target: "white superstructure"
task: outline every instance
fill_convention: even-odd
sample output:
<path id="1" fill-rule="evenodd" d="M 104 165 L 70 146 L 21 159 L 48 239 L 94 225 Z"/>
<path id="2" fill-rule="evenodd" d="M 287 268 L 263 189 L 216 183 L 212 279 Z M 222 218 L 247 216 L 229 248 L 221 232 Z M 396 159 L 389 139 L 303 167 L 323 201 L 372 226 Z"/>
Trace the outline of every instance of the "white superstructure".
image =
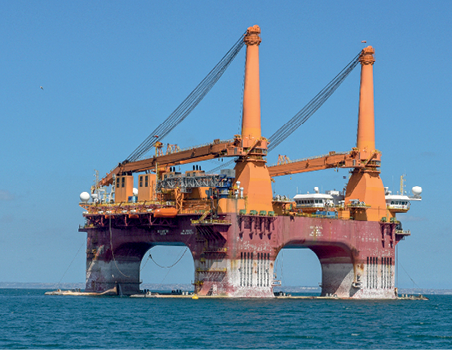
<path id="1" fill-rule="evenodd" d="M 344 196 L 338 191 L 328 191 L 325 193 L 320 193 L 318 187 L 314 187 L 314 193 L 298 194 L 294 196 L 294 200 L 296 203 L 296 207 L 302 209 L 310 208 L 313 209 L 320 209 L 331 208 L 343 204 Z"/>
<path id="2" fill-rule="evenodd" d="M 393 210 L 408 211 L 410 208 L 410 201 L 421 201 L 422 199 L 421 195 L 422 191 L 422 187 L 416 186 L 412 188 L 413 196 L 409 196 L 405 193 L 406 194 L 394 194 L 385 187 L 385 197 L 388 210 Z"/>
<path id="3" fill-rule="evenodd" d="M 318 187 L 314 187 L 314 193 L 298 194 L 292 198 L 296 203 L 296 208 L 303 209 L 319 210 L 337 207 L 344 205 L 344 193 L 335 190 L 331 191 L 327 191 L 324 193 L 320 193 Z M 385 196 L 387 207 L 389 210 L 397 212 L 405 212 L 409 210 L 411 201 L 418 201 L 422 200 L 421 194 L 422 192 L 422 188 L 418 186 L 414 186 L 412 189 L 413 196 L 409 196 L 406 194 L 394 194 L 385 187 Z M 350 200 L 350 203 L 355 204 L 355 201 L 361 203 L 357 200 Z"/>

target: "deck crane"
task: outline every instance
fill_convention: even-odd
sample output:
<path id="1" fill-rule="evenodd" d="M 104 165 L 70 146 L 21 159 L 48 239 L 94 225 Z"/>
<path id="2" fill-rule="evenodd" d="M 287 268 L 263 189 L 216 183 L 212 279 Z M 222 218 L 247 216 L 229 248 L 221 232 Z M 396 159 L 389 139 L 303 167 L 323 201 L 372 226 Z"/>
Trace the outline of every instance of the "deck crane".
<path id="1" fill-rule="evenodd" d="M 226 140 L 215 139 L 212 143 L 167 154 L 141 159 L 146 152 L 158 145 L 162 145 L 160 141 L 167 134 L 191 112 L 212 87 L 239 52 L 244 42 L 254 35 L 249 28 L 244 40 L 240 38 L 209 74 L 168 118 L 125 160 L 98 182 L 97 187 L 112 185 L 115 177 L 123 175 L 129 176 L 134 173 L 145 172 L 152 172 L 157 173 L 156 182 L 174 166 L 225 157 L 234 157 L 239 171 L 243 172 L 238 165 L 245 162 L 265 162 L 264 157 L 312 116 L 332 94 L 362 59 L 370 55 L 363 50 L 350 61 L 342 71 L 316 95 L 313 99 L 290 120 L 275 132 L 269 140 L 261 136 L 260 131 L 260 103 L 255 103 L 255 98 L 247 99 L 256 106 L 246 106 L 246 96 L 244 96 L 244 116 L 247 111 L 256 110 L 253 114 L 259 115 L 259 122 L 251 122 L 248 130 L 242 120 L 242 135 L 234 135 L 234 139 Z M 330 152 L 326 155 L 309 158 L 266 167 L 258 177 L 273 177 L 332 168 L 341 168 L 368 169 L 372 172 L 377 172 L 380 165 L 381 154 L 373 148 L 371 152 L 358 146 L 348 152 L 342 153 Z M 252 65 L 246 69 L 245 84 L 247 75 L 258 81 L 258 74 L 252 75 Z M 259 131 L 256 135 L 249 137 L 255 129 Z M 249 59 L 247 50 L 247 64 Z M 259 85 L 254 83 L 249 86 Z M 244 91 L 252 91 L 251 88 Z"/>
<path id="2" fill-rule="evenodd" d="M 368 142 L 362 140 L 374 140 L 373 103 L 373 96 L 366 96 L 373 93 L 373 88 L 370 93 L 362 87 L 361 92 L 361 98 L 365 98 L 360 103 L 360 120 L 358 126 L 358 138 L 357 147 L 352 148 L 350 152 L 341 153 L 331 152 L 327 155 L 303 159 L 268 167 L 271 178 L 272 177 L 333 168 L 345 168 L 368 169 L 375 172 L 381 163 L 381 153 L 375 149 L 375 141 Z M 353 61 L 355 65 L 360 62 L 364 65 L 363 73 L 366 73 L 374 62 L 373 53 L 373 48 L 369 47 L 361 52 Z M 367 108 L 372 110 L 372 114 L 365 109 L 368 100 L 372 100 L 372 108 Z M 370 131 L 364 129 L 365 124 Z M 367 115 L 371 114 L 371 118 Z M 366 120 L 364 116 L 368 117 Z"/>
<path id="3" fill-rule="evenodd" d="M 147 171 L 155 171 L 158 166 L 158 171 L 164 172 L 168 167 L 218 158 L 229 157 L 247 157 L 254 148 L 258 148 L 263 156 L 272 150 L 294 132 L 297 128 L 308 120 L 334 92 L 357 65 L 360 54 L 354 57 L 339 74 L 322 89 L 313 99 L 290 120 L 277 130 L 269 139 L 260 140 L 250 147 L 244 147 L 241 135 L 234 135 L 233 139 L 224 141 L 217 139 L 209 144 L 198 147 L 190 148 L 169 154 L 157 155 L 149 158 L 141 159 L 145 153 L 154 147 L 191 112 L 219 78 L 235 57 L 243 46 L 242 36 L 208 75 L 168 118 L 151 133 L 129 157 L 110 172 L 99 182 L 99 186 L 104 186 L 112 184 L 114 174 L 128 174 Z M 334 154 L 330 153 L 327 157 L 315 157 L 301 162 L 293 162 L 280 166 L 268 167 L 271 176 L 279 176 L 301 172 L 320 170 L 328 168 L 345 167 L 360 167 L 369 165 L 359 161 L 356 151 L 352 151 L 348 153 Z M 222 169 L 235 160 L 222 164 Z M 261 147 L 268 143 L 268 152 L 266 147 Z M 211 172 L 219 169 L 219 167 L 212 170 Z"/>

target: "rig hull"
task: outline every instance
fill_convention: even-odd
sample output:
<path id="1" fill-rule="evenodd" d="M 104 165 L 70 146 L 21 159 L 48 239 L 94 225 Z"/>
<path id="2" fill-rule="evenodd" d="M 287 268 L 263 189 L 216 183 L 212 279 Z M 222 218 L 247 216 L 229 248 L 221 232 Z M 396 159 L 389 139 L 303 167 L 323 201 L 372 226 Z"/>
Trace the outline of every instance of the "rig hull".
<path id="1" fill-rule="evenodd" d="M 387 206 L 383 183 L 380 177 L 381 154 L 375 147 L 373 68 L 375 50 L 369 45 L 307 105 L 319 107 L 347 75 L 359 62 L 361 66 L 360 96 L 356 147 L 346 154 L 337 154 L 333 151 L 327 155 L 291 162 L 286 158 L 282 164 L 266 167 L 266 157 L 269 151 L 290 134 L 311 115 L 305 107 L 271 137 L 274 146 L 269 147 L 269 140 L 261 135 L 259 62 L 260 28 L 256 25 L 248 28 L 243 38 L 246 48 L 245 78 L 243 96 L 242 130 L 233 140 L 223 141 L 216 139 L 209 144 L 175 152 L 169 143 L 167 153 L 163 155 L 161 139 L 200 101 L 196 95 L 203 96 L 208 91 L 199 87 L 204 85 L 210 89 L 214 79 L 209 75 L 169 117 L 130 156 L 93 187 L 93 202 L 88 204 L 89 194 L 82 193 L 81 200 L 87 222 L 81 231 L 87 232 L 87 247 L 86 290 L 90 292 L 103 292 L 113 288 L 126 295 L 138 293 L 140 288 L 140 264 L 147 251 L 156 245 L 186 245 L 191 251 L 195 269 L 194 284 L 196 293 L 201 296 L 258 297 L 273 297 L 273 273 L 276 257 L 282 248 L 310 248 L 319 259 L 322 271 L 322 296 L 345 298 L 396 298 L 395 277 L 395 246 L 407 233 L 397 227 L 396 211 Z M 328 205 L 322 210 L 294 207 L 293 201 L 279 196 L 273 197 L 272 183 L 273 177 L 332 168 L 353 168 L 343 200 Z M 175 170 L 175 166 L 226 157 L 235 157 L 235 169 L 223 169 L 221 174 L 205 174 L 198 165 L 184 174 Z M 238 41 L 212 72 L 224 70 L 242 45 Z M 154 146 L 157 154 L 151 158 L 139 159 Z M 133 173 L 144 173 L 138 176 L 138 195 L 133 187 Z M 105 193 L 107 185 L 112 185 L 109 197 Z"/>
<path id="2" fill-rule="evenodd" d="M 322 270 L 321 296 L 336 296 L 340 298 L 360 298 L 389 299 L 396 297 L 394 286 L 395 246 L 402 237 L 396 234 L 395 224 L 391 223 L 294 216 L 263 216 L 228 214 L 213 222 L 198 223 L 199 215 L 178 215 L 173 218 L 155 220 L 150 213 L 131 218 L 111 217 L 104 216 L 102 220 L 80 229 L 87 233 L 86 292 L 103 292 L 115 287 L 124 295 L 137 294 L 140 289 L 140 264 L 147 251 L 155 245 L 186 245 L 192 254 L 195 270 L 194 282 L 197 295 L 240 297 L 273 297 L 273 272 L 275 259 L 282 248 L 309 248 L 318 256 Z"/>

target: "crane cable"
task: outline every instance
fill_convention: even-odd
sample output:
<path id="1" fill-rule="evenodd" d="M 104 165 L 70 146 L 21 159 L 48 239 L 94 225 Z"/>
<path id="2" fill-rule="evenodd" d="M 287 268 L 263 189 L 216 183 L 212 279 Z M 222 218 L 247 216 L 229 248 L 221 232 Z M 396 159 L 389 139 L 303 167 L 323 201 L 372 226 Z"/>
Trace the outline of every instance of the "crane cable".
<path id="1" fill-rule="evenodd" d="M 328 99 L 357 65 L 359 62 L 360 53 L 355 56 L 351 62 L 331 81 L 303 108 L 288 122 L 275 132 L 269 139 L 271 143 L 267 151 L 271 151 L 295 131 L 298 127 L 306 122 Z"/>
<path id="2" fill-rule="evenodd" d="M 214 168 L 207 172 L 208 174 L 212 174 L 217 172 L 222 169 L 227 167 L 236 161 L 237 158 L 235 158 Z"/>
<path id="3" fill-rule="evenodd" d="M 345 79 L 357 65 L 359 62 L 360 53 L 353 58 L 339 74 L 332 80 L 307 104 L 290 120 L 276 131 L 269 139 L 271 143 L 268 148 L 268 152 L 272 151 L 275 148 L 296 130 L 301 125 L 305 123 L 327 100 L 342 83 Z M 214 173 L 232 164 L 236 159 L 227 162 L 209 171 L 208 173 Z"/>
<path id="4" fill-rule="evenodd" d="M 129 156 L 126 160 L 126 162 L 132 162 L 143 158 L 143 157 L 157 142 L 161 140 L 181 122 L 185 119 L 192 110 L 196 107 L 224 73 L 244 45 L 243 33 L 233 46 L 209 73 L 188 96 L 170 115 L 167 119 L 154 130 Z"/>

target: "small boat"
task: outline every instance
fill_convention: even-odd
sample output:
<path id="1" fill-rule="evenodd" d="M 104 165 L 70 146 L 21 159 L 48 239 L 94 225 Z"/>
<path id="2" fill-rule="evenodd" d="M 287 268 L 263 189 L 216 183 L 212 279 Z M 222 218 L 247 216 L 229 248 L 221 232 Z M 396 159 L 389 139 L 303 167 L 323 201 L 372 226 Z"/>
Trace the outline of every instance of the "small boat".
<path id="1" fill-rule="evenodd" d="M 58 289 L 54 291 L 45 292 L 45 295 L 53 295 L 74 296 L 111 296 L 118 295 L 117 288 L 115 287 L 101 293 L 93 292 L 84 292 L 80 290 L 64 290 Z"/>
<path id="2" fill-rule="evenodd" d="M 172 218 L 176 217 L 177 213 L 177 209 L 168 207 L 169 208 L 164 208 L 156 209 L 154 212 L 154 217 L 159 218 L 157 217 L 166 218 Z"/>

